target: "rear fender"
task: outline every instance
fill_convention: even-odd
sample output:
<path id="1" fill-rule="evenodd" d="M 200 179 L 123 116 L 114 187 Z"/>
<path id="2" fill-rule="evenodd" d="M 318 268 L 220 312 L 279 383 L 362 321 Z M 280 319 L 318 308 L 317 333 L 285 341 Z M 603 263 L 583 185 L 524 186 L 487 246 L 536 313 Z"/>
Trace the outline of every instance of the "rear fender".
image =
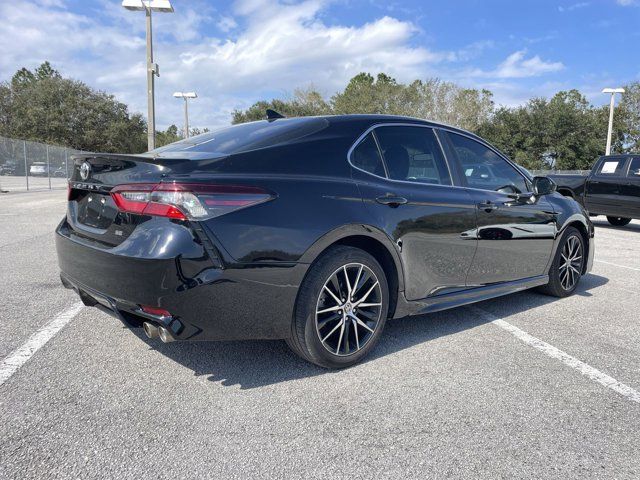
<path id="1" fill-rule="evenodd" d="M 386 234 L 376 227 L 364 224 L 351 224 L 339 227 L 327 233 L 314 242 L 306 251 L 300 259 L 300 263 L 313 263 L 326 249 L 340 241 L 349 237 L 358 236 L 368 237 L 377 241 L 385 247 L 393 259 L 398 276 L 398 283 L 399 291 L 404 291 L 404 272 L 399 253 L 392 240 Z"/>

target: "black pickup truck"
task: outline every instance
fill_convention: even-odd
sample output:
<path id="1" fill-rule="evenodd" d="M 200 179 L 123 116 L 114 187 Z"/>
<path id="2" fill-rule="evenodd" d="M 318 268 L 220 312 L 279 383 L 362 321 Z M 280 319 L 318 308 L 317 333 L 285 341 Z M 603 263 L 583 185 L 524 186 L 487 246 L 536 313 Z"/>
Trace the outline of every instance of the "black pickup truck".
<path id="1" fill-rule="evenodd" d="M 562 194 L 573 198 L 584 206 L 592 216 L 599 215 L 606 215 L 609 222 L 615 226 L 625 226 L 633 219 L 640 219 L 640 154 L 602 156 L 596 161 L 589 175 L 565 175 L 561 174 L 549 175 L 557 184 L 557 191 Z"/>

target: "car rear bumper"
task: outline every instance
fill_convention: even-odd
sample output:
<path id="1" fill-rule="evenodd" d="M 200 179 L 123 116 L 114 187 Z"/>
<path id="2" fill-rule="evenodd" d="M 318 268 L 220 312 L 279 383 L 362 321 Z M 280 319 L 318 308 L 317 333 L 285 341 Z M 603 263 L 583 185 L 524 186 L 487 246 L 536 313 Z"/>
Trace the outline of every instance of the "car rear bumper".
<path id="1" fill-rule="evenodd" d="M 153 257 L 125 255 L 93 246 L 69 233 L 65 219 L 56 230 L 56 246 L 63 285 L 77 292 L 86 305 L 94 306 L 132 325 L 148 321 L 165 326 L 178 340 L 286 339 L 290 334 L 292 313 L 299 285 L 308 267 L 303 264 L 240 264 L 217 266 L 184 226 L 173 225 L 167 229 L 137 236 L 141 251 L 145 246 L 163 239 L 148 237 L 156 235 L 175 240 L 169 250 Z M 142 305 L 164 309 L 172 315 L 162 318 L 148 315 L 140 309 Z M 126 252 L 136 252 L 135 245 L 128 245 Z"/>

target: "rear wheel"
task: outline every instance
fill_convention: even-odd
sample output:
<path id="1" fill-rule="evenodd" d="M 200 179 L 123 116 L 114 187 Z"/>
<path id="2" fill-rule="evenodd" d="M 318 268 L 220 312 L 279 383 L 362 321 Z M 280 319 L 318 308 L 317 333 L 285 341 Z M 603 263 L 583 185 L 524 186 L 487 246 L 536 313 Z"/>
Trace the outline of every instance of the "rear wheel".
<path id="1" fill-rule="evenodd" d="M 287 340 L 288 345 L 303 358 L 324 368 L 344 368 L 357 363 L 373 349 L 378 340 L 386 321 L 389 302 L 388 283 L 383 270 L 374 257 L 362 250 L 352 247 L 338 246 L 332 248 L 322 255 L 311 268 L 301 287 L 295 307 L 291 338 Z"/>
<path id="2" fill-rule="evenodd" d="M 630 223 L 632 218 L 607 216 L 607 219 L 610 224 L 614 226 L 624 226 Z"/>
<path id="3" fill-rule="evenodd" d="M 543 293 L 558 297 L 566 297 L 572 294 L 577 287 L 582 274 L 585 260 L 585 247 L 584 240 L 580 232 L 575 227 L 569 227 L 563 235 L 560 244 L 553 261 L 549 274 L 549 283 L 538 289 Z"/>

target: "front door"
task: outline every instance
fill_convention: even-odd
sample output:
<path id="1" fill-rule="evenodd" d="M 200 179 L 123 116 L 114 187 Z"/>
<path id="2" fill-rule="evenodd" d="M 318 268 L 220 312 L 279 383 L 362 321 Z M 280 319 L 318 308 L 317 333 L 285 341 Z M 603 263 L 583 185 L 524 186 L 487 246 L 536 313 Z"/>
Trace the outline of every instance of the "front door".
<path id="1" fill-rule="evenodd" d="M 446 136 L 461 172 L 461 176 L 476 207 L 477 217 L 477 227 L 472 233 L 478 242 L 478 248 L 467 277 L 467 285 L 477 286 L 543 275 L 550 259 L 556 232 L 556 217 L 551 206 L 543 196 L 529 203 L 514 200 L 514 194 L 530 192 L 530 186 L 528 181 L 517 168 L 488 146 L 469 136 L 448 132 Z"/>
<path id="2" fill-rule="evenodd" d="M 432 129 L 427 127 L 398 124 L 378 127 L 366 136 L 353 151 L 350 158 L 354 167 L 353 174 L 367 208 L 373 217 L 372 223 L 382 226 L 397 247 L 401 257 L 405 276 L 405 295 L 408 300 L 417 300 L 453 288 L 464 288 L 467 274 L 476 250 L 477 240 L 469 234 L 476 227 L 476 214 L 474 202 L 465 189 L 452 186 L 452 177 L 438 141 Z"/>

